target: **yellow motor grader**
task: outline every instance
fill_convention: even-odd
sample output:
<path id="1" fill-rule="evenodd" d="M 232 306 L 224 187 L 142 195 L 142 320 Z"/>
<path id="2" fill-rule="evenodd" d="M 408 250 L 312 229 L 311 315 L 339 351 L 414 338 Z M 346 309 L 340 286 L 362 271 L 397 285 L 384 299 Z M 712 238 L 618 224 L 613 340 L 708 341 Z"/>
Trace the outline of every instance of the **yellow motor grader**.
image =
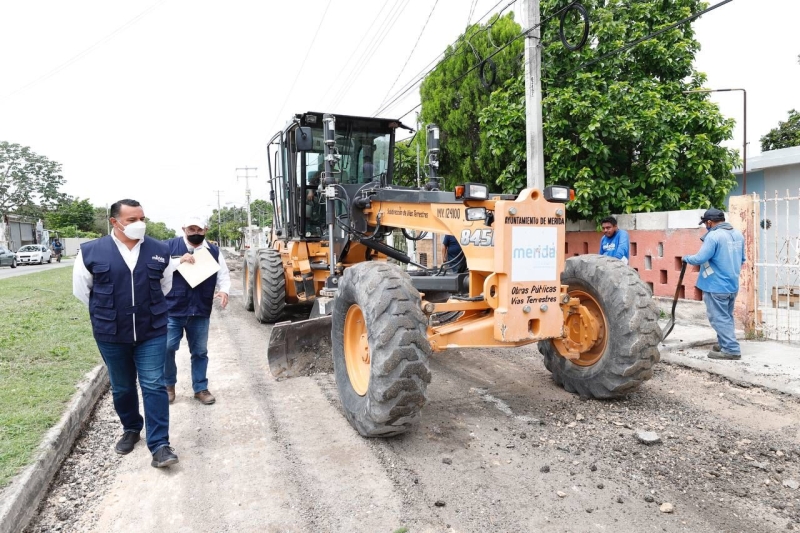
<path id="1" fill-rule="evenodd" d="M 274 218 L 270 248 L 248 252 L 244 262 L 245 304 L 261 322 L 273 323 L 267 356 L 274 376 L 289 376 L 309 356 L 330 350 L 338 392 L 348 421 L 365 437 L 388 436 L 406 432 L 419 418 L 431 377 L 427 361 L 432 352 L 454 348 L 517 347 L 536 342 L 555 381 L 569 391 L 591 398 L 612 398 L 630 393 L 652 376 L 652 367 L 659 359 L 659 312 L 649 290 L 633 269 L 615 259 L 592 254 L 565 259 L 565 205 L 572 193 L 567 187 L 528 188 L 515 195 L 491 194 L 483 184 L 465 183 L 450 191 L 438 190 L 438 131 L 432 128 L 428 136 L 430 177 L 423 187 L 393 185 L 395 130 L 404 127 L 398 120 L 306 112 L 297 115 L 267 144 Z M 423 232 L 452 235 L 459 241 L 467 267 L 466 272 L 457 272 L 446 262 L 437 268 L 416 264 L 389 237 L 399 228 L 408 239 L 419 239 Z M 309 313 L 308 320 L 286 321 L 287 310 Z"/>

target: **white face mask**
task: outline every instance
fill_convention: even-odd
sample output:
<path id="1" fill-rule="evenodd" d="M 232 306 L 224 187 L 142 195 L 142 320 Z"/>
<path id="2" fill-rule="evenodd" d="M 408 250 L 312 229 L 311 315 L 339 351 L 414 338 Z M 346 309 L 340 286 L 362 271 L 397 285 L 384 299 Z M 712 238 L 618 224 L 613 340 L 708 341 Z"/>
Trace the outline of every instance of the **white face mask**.
<path id="1" fill-rule="evenodd" d="M 142 221 L 137 221 L 126 225 L 128 226 L 123 226 L 123 232 L 125 236 L 132 240 L 141 240 L 145 236 L 146 228 L 146 223 Z"/>

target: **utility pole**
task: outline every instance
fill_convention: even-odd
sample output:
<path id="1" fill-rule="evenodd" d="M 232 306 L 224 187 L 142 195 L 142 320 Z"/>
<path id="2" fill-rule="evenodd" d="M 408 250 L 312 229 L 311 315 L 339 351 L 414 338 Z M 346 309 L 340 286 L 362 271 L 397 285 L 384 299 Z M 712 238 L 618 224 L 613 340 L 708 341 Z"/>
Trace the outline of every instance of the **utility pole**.
<path id="1" fill-rule="evenodd" d="M 246 183 L 246 188 L 245 192 L 247 205 L 246 207 L 247 211 L 247 227 L 246 236 L 247 240 L 245 247 L 251 246 L 251 232 L 252 220 L 250 203 L 251 205 L 250 195 L 251 193 L 249 185 L 249 181 L 250 177 L 249 173 L 251 170 L 255 172 L 258 167 L 244 167 L 242 168 L 237 168 L 237 181 L 242 178 L 244 178 Z M 243 170 L 246 174 L 243 176 L 239 176 L 238 173 Z M 254 175 L 253 178 L 256 179 L 258 175 Z"/>
<path id="2" fill-rule="evenodd" d="M 106 215 L 107 227 L 107 235 L 111 235 L 110 224 L 110 212 L 108 203 L 106 203 L 106 209 L 107 217 Z"/>
<path id="3" fill-rule="evenodd" d="M 223 191 L 219 190 L 215 190 L 214 193 L 216 193 L 218 202 L 218 235 L 219 245 L 222 245 L 221 222 L 221 209 L 220 196 Z"/>
<path id="4" fill-rule="evenodd" d="M 420 188 L 421 184 L 420 183 L 420 149 L 419 144 L 417 141 L 416 146 L 417 169 L 416 176 L 417 177 L 416 184 L 417 188 Z M 416 116 L 416 129 L 419 133 L 420 125 L 419 114 L 417 111 Z"/>
<path id="5" fill-rule="evenodd" d="M 525 67 L 526 117 L 527 187 L 542 190 L 544 186 L 543 141 L 541 88 L 541 41 L 539 0 L 523 0 L 522 18 L 524 28 L 533 28 L 525 37 Z"/>

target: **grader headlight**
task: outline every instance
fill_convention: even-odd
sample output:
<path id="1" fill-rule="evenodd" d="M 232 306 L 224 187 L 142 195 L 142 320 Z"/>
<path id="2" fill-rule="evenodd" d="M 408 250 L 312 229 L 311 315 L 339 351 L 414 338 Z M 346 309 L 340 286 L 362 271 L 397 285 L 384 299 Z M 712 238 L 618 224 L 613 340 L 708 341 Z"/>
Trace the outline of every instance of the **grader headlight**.
<path id="1" fill-rule="evenodd" d="M 487 212 L 486 208 L 482 207 L 471 207 L 466 209 L 465 219 L 468 221 L 486 220 L 487 216 Z"/>
<path id="2" fill-rule="evenodd" d="M 548 186 L 543 191 L 544 199 L 550 202 L 566 203 L 574 199 L 574 192 L 570 188 L 562 186 Z"/>

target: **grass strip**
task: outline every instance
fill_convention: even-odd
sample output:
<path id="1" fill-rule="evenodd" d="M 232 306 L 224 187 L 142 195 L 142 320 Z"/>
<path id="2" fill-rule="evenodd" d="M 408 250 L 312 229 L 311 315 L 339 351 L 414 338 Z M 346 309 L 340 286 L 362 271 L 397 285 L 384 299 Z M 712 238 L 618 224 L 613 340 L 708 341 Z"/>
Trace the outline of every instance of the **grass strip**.
<path id="1" fill-rule="evenodd" d="M 33 454 L 47 430 L 56 424 L 84 375 L 101 361 L 92 333 L 87 308 L 72 295 L 72 268 L 66 267 L 0 280 L 0 489 L 7 485 L 10 479 L 31 461 Z"/>

